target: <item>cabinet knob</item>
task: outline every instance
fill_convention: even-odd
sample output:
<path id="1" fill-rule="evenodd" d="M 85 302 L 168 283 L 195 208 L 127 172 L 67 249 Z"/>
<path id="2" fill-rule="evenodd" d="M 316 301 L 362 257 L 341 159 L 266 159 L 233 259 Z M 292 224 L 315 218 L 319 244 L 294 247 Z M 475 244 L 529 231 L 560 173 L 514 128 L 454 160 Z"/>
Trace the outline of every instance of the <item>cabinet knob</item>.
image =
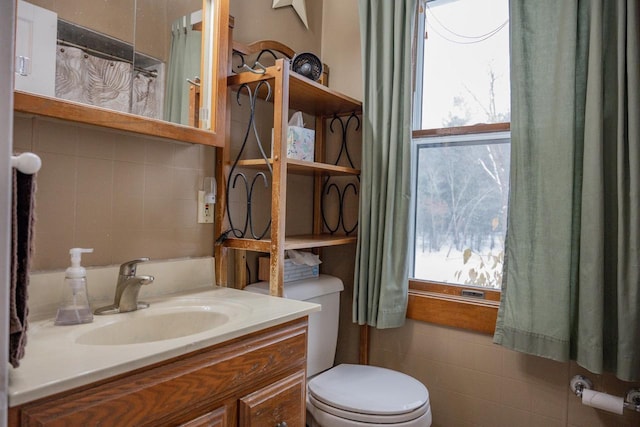
<path id="1" fill-rule="evenodd" d="M 288 423 L 287 425 L 286 421 L 281 421 L 283 422 L 279 422 L 276 426 L 277 427 L 288 427 Z"/>

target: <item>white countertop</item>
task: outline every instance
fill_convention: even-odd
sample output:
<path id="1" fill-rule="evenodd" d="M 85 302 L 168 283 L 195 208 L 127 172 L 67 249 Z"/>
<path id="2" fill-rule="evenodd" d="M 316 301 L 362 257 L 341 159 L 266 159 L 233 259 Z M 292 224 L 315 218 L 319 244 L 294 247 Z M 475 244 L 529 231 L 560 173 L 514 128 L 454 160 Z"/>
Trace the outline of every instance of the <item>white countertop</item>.
<path id="1" fill-rule="evenodd" d="M 320 309 L 320 305 L 288 299 L 272 297 L 228 288 L 210 287 L 163 297 L 143 299 L 151 304 L 151 308 L 130 313 L 100 316 L 94 316 L 94 323 L 71 326 L 55 326 L 52 319 L 31 322 L 29 326 L 26 353 L 17 369 L 9 368 L 9 406 L 15 406 L 165 360 L 305 316 Z M 76 339 L 82 334 L 124 319 L 122 316 L 147 316 L 155 310 L 167 309 L 177 305 L 205 305 L 214 304 L 229 315 L 228 322 L 207 331 L 183 337 L 137 344 L 113 345 L 88 345 L 76 343 Z"/>

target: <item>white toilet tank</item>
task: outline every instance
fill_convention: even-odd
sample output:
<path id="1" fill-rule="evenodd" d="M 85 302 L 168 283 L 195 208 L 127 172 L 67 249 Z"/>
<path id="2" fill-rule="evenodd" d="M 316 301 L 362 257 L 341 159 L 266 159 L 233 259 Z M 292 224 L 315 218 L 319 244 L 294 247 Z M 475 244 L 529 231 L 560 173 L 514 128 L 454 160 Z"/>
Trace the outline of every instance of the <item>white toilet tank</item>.
<path id="1" fill-rule="evenodd" d="M 339 320 L 340 292 L 344 289 L 342 281 L 335 277 L 327 275 L 321 275 L 317 278 L 308 279 L 284 283 L 284 297 L 287 298 L 315 303 L 322 306 L 321 311 L 309 314 L 308 329 L 307 376 L 310 377 L 333 367 L 337 343 Z M 247 286 L 244 290 L 264 294 L 269 294 L 269 282 L 259 282 Z"/>

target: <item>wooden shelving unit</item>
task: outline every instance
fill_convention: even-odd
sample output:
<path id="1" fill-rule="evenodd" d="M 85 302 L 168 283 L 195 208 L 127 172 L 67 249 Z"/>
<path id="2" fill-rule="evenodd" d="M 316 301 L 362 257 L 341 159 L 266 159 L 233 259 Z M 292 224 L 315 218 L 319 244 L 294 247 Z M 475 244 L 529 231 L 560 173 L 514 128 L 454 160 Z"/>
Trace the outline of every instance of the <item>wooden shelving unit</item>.
<path id="1" fill-rule="evenodd" d="M 270 238 L 257 239 L 243 238 L 228 238 L 222 245 L 224 249 L 233 249 L 238 251 L 236 258 L 243 264 L 246 256 L 241 251 L 254 251 L 270 254 L 270 295 L 283 296 L 284 251 L 290 249 L 302 249 L 317 248 L 356 243 L 356 236 L 335 235 L 323 233 L 323 225 L 320 216 L 322 182 L 328 176 L 359 176 L 359 169 L 325 163 L 325 137 L 324 132 L 327 122 L 337 116 L 345 116 L 362 113 L 362 103 L 290 71 L 288 60 L 280 59 L 262 74 L 247 72 L 227 77 L 228 88 L 237 91 L 241 85 L 248 85 L 259 98 L 267 99 L 268 88 L 260 82 L 267 81 L 271 88 L 270 102 L 274 104 L 273 156 L 268 159 L 242 159 L 237 161 L 237 167 L 262 171 L 271 169 L 272 197 Z M 313 176 L 314 215 L 312 235 L 286 236 L 286 224 L 285 211 L 287 195 L 287 178 L 288 174 Z M 315 115 L 315 162 L 304 161 L 286 158 L 286 139 L 289 109 Z M 225 272 L 227 254 L 222 249 L 216 252 L 217 271 Z M 217 206 L 217 223 L 221 225 L 226 201 Z M 229 146 L 223 161 L 227 179 L 231 161 L 228 156 Z M 226 285 L 226 274 L 219 275 L 219 284 Z M 241 273 L 245 266 L 237 263 L 235 271 Z M 220 225 L 219 232 L 225 232 Z"/>

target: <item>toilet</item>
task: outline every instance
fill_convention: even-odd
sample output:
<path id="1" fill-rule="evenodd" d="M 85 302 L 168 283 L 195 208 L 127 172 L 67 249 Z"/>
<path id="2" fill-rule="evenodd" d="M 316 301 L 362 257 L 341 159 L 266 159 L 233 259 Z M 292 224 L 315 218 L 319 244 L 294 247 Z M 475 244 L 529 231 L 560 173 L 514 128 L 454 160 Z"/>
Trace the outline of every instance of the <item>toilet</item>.
<path id="1" fill-rule="evenodd" d="M 427 427 L 431 425 L 432 419 L 428 391 L 424 385 L 412 377 L 386 368 L 364 365 L 343 364 L 333 367 L 337 342 L 339 318 L 340 293 L 344 288 L 340 279 L 327 275 L 321 275 L 317 278 L 284 283 L 284 297 L 292 299 L 316 303 L 322 305 L 322 311 L 309 314 L 308 331 L 307 372 L 307 427 Z M 259 282 L 247 286 L 244 290 L 264 294 L 269 294 L 269 282 Z"/>

